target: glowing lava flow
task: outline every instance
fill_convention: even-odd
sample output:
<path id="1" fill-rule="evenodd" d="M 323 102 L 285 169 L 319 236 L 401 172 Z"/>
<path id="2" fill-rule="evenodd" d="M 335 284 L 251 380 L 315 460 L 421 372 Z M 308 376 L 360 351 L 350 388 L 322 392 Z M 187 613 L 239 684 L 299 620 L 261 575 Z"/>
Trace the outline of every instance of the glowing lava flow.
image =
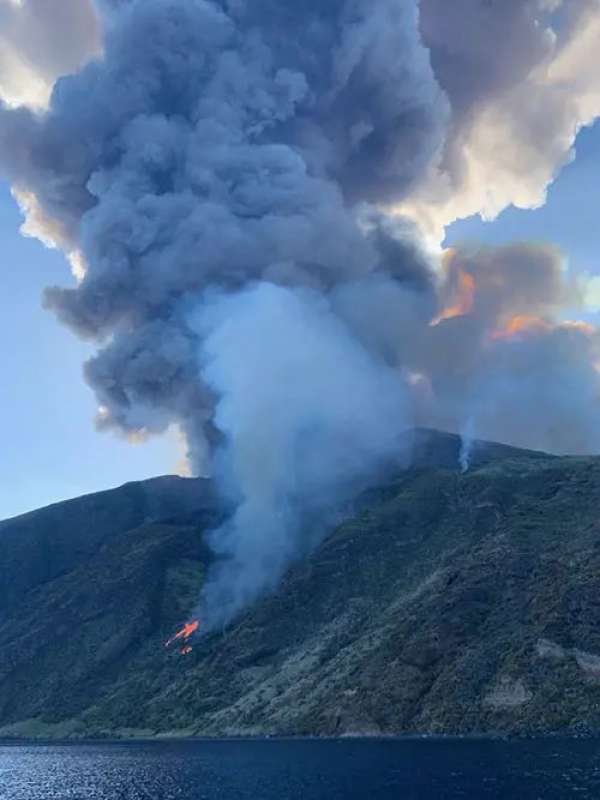
<path id="1" fill-rule="evenodd" d="M 179 631 L 165 643 L 166 649 L 177 642 L 180 642 L 184 645 L 180 651 L 181 655 L 189 655 L 193 649 L 188 643 L 190 639 L 200 628 L 200 620 L 195 620 L 188 623 Z"/>

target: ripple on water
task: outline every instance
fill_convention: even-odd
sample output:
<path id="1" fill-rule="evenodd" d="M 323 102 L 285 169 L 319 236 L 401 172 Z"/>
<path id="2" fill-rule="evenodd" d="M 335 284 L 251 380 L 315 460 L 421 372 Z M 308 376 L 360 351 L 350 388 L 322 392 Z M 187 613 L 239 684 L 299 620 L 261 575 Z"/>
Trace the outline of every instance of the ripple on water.
<path id="1" fill-rule="evenodd" d="M 564 800 L 571 797 L 600 799 L 600 741 L 503 742 L 486 740 L 408 740 L 216 741 L 63 745 L 0 745 L 0 800 L 288 800 L 363 800 L 439 800 L 491 798 L 513 800 Z"/>

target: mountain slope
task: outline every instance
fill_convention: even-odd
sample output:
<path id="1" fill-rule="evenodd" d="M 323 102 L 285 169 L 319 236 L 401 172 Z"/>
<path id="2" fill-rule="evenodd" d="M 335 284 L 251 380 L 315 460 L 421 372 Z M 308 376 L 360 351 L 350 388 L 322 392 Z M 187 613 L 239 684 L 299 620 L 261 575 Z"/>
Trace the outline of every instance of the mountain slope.
<path id="1" fill-rule="evenodd" d="M 201 536 L 220 516 L 208 488 L 199 507 L 166 519 L 113 527 L 61 572 L 23 591 L 17 603 L 0 608 L 0 735 L 306 734 L 507 732 L 512 733 L 584 732 L 600 730 L 600 477 L 600 458 L 555 458 L 496 445 L 479 445 L 474 451 L 472 469 L 464 475 L 456 468 L 460 443 L 455 436 L 418 431 L 413 466 L 359 499 L 357 514 L 336 529 L 310 558 L 294 567 L 274 595 L 257 604 L 226 632 L 201 638 L 187 657 L 162 645 L 193 608 L 210 556 Z M 34 559 L 37 546 L 33 537 L 28 544 Z"/>
<path id="2" fill-rule="evenodd" d="M 102 545 L 108 543 L 121 534 L 146 522 L 215 505 L 210 482 L 199 480 L 187 480 L 171 476 L 166 476 L 147 481 L 127 484 L 119 488 L 81 497 L 0 522 L 0 614 L 19 602 L 29 590 L 53 579 L 94 555 Z"/>

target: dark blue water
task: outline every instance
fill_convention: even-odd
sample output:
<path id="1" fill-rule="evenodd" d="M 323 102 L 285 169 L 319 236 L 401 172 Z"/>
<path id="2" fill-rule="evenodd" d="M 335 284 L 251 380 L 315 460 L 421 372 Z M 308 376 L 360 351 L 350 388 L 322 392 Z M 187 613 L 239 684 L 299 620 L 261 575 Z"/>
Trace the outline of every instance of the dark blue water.
<path id="1" fill-rule="evenodd" d="M 454 798 L 506 798 L 512 800 L 563 800 L 567 798 L 600 798 L 600 741 L 552 741 L 520 742 L 433 740 L 272 741 L 228 741 L 62 745 L 0 745 L 0 800 L 218 800 L 329 800 L 365 798 L 369 800 L 450 800 Z"/>

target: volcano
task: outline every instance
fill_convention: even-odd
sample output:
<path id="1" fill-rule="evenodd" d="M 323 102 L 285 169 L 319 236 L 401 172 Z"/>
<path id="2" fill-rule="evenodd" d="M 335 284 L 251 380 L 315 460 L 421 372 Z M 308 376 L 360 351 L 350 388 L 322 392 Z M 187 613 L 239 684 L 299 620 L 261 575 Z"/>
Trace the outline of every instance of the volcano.
<path id="1" fill-rule="evenodd" d="M 165 477 L 62 503 L 0 523 L 0 734 L 4 737 L 117 737 L 179 735 L 341 735 L 431 733 L 586 734 L 600 731 L 600 457 L 559 457 L 487 443 L 474 443 L 469 472 L 460 470 L 461 440 L 454 435 L 417 430 L 410 468 L 397 468 L 358 498 L 346 517 L 308 557 L 293 566 L 275 592 L 260 599 L 224 630 L 196 636 L 184 659 L 163 644 L 193 619 L 203 579 L 214 557 L 204 534 L 218 526 L 224 514 L 208 481 Z"/>

